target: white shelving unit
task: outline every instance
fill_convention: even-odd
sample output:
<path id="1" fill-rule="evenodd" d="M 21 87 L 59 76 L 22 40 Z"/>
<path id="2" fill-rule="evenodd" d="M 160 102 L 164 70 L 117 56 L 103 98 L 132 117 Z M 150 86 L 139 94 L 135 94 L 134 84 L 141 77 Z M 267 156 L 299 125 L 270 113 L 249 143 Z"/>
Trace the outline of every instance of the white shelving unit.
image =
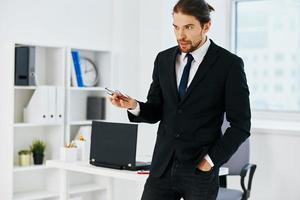
<path id="1" fill-rule="evenodd" d="M 18 151 L 28 148 L 36 138 L 45 141 L 47 146 L 44 160 L 56 160 L 60 158 L 60 147 L 74 139 L 78 131 L 81 126 L 91 126 L 93 119 L 87 119 L 87 98 L 91 96 L 96 97 L 106 98 L 105 87 L 112 87 L 112 56 L 110 51 L 98 49 L 90 49 L 67 47 L 63 46 L 59 47 L 46 45 L 33 45 L 21 43 L 22 46 L 34 46 L 36 49 L 36 85 L 25 86 L 17 85 L 13 85 L 14 99 L 13 144 L 13 187 L 12 192 L 13 200 L 37 200 L 41 199 L 54 200 L 60 199 L 60 184 L 62 179 L 62 175 L 58 169 L 42 165 L 19 166 L 18 159 Z M 59 122 L 51 122 L 38 123 L 34 122 L 26 123 L 23 116 L 24 109 L 29 103 L 32 97 L 40 86 L 44 86 L 63 87 L 64 91 L 64 104 L 63 121 Z M 80 196 L 83 200 L 106 199 L 106 187 L 100 177 L 96 177 L 89 175 L 75 172 L 68 176 L 70 187 L 69 195 L 70 199 Z M 91 60 L 96 64 L 99 74 L 99 82 L 93 87 L 74 87 L 71 83 L 71 71 L 73 67 L 73 63 L 71 53 L 72 49 L 78 51 L 81 57 L 85 57 Z M 104 120 L 110 119 L 110 106 L 106 103 Z"/>
<path id="2" fill-rule="evenodd" d="M 107 199 L 106 195 L 107 189 L 104 178 L 99 178 L 99 177 L 87 174 L 74 172 L 69 172 L 68 174 L 70 186 L 69 190 L 69 194 L 70 200 L 72 197 L 81 196 L 83 200 L 90 199 L 92 200 L 97 199 Z"/>
<path id="3" fill-rule="evenodd" d="M 44 160 L 51 159 L 59 159 L 59 147 L 63 145 L 64 141 L 64 129 L 65 127 L 63 122 L 59 123 L 38 123 L 34 122 L 26 123 L 23 117 L 24 108 L 28 105 L 37 88 L 41 86 L 65 87 L 65 65 L 66 67 L 65 57 L 66 47 L 36 46 L 35 44 L 36 65 L 36 85 L 25 86 L 17 85 L 14 86 L 14 122 L 13 126 L 14 130 L 13 141 L 13 155 L 14 159 L 13 168 L 13 200 L 26 200 L 45 199 L 54 200 L 59 198 L 59 186 L 56 184 L 59 180 L 59 171 L 50 167 L 44 165 L 34 165 L 32 160 L 30 166 L 20 167 L 18 161 L 18 152 L 24 149 L 28 150 L 33 141 L 37 139 L 44 141 L 46 145 Z M 21 46 L 33 46 L 29 44 L 21 44 Z M 15 44 L 15 46 L 20 46 L 20 44 Z"/>

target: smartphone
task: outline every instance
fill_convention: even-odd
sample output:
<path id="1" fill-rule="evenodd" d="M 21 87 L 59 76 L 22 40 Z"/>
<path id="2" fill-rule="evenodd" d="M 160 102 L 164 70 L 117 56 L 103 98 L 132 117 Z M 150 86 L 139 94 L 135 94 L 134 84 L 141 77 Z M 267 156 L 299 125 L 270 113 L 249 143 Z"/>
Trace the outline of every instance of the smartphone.
<path id="1" fill-rule="evenodd" d="M 105 88 L 105 89 L 107 93 L 108 94 L 112 96 L 114 93 L 118 93 L 119 94 L 118 97 L 119 98 L 125 101 L 128 101 L 127 96 L 123 94 L 119 91 L 117 90 L 113 90 L 106 87 Z"/>
<path id="2" fill-rule="evenodd" d="M 108 94 L 112 96 L 113 94 L 114 92 L 115 94 L 115 91 L 110 89 L 106 87 L 105 88 L 105 89 L 107 93 Z"/>

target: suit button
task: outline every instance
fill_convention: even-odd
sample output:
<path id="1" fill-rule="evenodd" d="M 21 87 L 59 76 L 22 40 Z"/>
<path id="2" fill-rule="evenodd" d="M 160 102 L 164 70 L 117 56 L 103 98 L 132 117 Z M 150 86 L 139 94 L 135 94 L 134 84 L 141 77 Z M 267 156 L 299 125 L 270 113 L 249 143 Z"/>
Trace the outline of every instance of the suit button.
<path id="1" fill-rule="evenodd" d="M 178 114 L 182 114 L 183 112 L 183 110 L 182 109 L 178 109 L 177 112 Z"/>
<path id="2" fill-rule="evenodd" d="M 175 137 L 178 138 L 180 137 L 180 134 L 176 134 Z"/>

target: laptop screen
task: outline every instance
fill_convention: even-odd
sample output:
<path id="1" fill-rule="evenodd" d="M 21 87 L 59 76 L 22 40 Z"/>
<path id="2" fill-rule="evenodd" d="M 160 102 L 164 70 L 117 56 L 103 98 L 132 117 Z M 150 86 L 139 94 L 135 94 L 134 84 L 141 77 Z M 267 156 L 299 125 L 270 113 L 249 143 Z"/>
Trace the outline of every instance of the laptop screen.
<path id="1" fill-rule="evenodd" d="M 130 163 L 135 166 L 137 137 L 138 124 L 121 123 L 117 123 L 100 121 L 92 121 L 91 147 L 90 156 L 90 160 L 94 159 L 94 162 L 103 164 L 107 165 L 126 166 Z"/>

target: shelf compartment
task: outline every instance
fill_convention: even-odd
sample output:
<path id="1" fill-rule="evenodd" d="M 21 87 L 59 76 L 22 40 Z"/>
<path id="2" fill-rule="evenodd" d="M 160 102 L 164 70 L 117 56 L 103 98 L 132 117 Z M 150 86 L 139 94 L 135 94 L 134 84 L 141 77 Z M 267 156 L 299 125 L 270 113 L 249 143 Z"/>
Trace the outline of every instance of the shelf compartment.
<path id="1" fill-rule="evenodd" d="M 52 198 L 59 197 L 59 193 L 45 190 L 34 190 L 36 191 L 24 192 L 20 192 L 14 193 L 14 195 L 13 200 L 36 200 L 48 198 Z"/>
<path id="2" fill-rule="evenodd" d="M 101 186 L 95 183 L 91 183 L 87 184 L 81 184 L 70 186 L 70 189 L 69 194 L 71 195 L 83 193 L 98 191 L 104 190 L 105 192 L 106 188 L 103 186 Z"/>
<path id="3" fill-rule="evenodd" d="M 71 47 L 69 55 L 70 65 L 69 67 L 70 71 L 70 77 L 71 77 L 73 65 L 73 61 L 71 53 L 71 51 L 76 51 L 78 52 L 80 57 L 83 58 L 87 58 L 93 62 L 96 66 L 98 73 L 98 82 L 95 86 L 95 87 L 106 86 L 112 80 L 111 77 L 112 73 L 111 72 L 112 70 L 110 66 L 111 66 L 111 53 L 108 51 L 89 50 L 72 48 Z"/>
<path id="4" fill-rule="evenodd" d="M 51 199 L 60 197 L 59 196 L 59 187 L 60 187 L 58 183 L 60 179 L 59 177 L 60 175 L 59 170 L 52 168 L 48 170 L 36 170 L 32 172 L 26 172 L 14 173 L 13 176 L 13 194 L 14 199 L 22 200 L 26 200 L 47 199 L 51 198 Z"/>
<path id="5" fill-rule="evenodd" d="M 103 107 L 96 109 L 103 109 L 104 107 L 104 119 L 106 119 L 107 113 L 106 113 L 108 106 L 109 101 L 107 100 L 106 95 L 102 94 L 105 92 L 103 91 L 87 91 L 83 92 L 71 92 L 70 95 L 69 118 L 71 122 L 76 121 L 88 121 L 91 119 L 87 119 L 87 107 L 88 97 L 98 97 L 105 101 Z M 75 100 L 76 98 L 76 102 Z"/>
<path id="6" fill-rule="evenodd" d="M 41 140 L 46 142 L 45 156 L 45 160 L 50 159 L 58 159 L 59 157 L 59 150 L 62 145 L 63 147 L 63 140 L 64 126 L 32 126 L 28 127 L 23 127 L 15 128 L 14 131 L 14 165 L 17 166 L 18 164 L 18 152 L 21 150 L 28 150 L 33 141 L 37 139 Z"/>
<path id="7" fill-rule="evenodd" d="M 63 86 L 65 82 L 65 71 L 63 70 L 66 64 L 65 63 L 65 48 L 61 47 L 55 47 L 37 46 L 18 44 L 16 44 L 16 48 L 17 46 L 21 46 L 34 47 L 35 49 L 34 63 L 35 69 L 35 79 L 36 85 L 46 85 Z M 19 87 L 22 88 L 24 87 Z"/>

